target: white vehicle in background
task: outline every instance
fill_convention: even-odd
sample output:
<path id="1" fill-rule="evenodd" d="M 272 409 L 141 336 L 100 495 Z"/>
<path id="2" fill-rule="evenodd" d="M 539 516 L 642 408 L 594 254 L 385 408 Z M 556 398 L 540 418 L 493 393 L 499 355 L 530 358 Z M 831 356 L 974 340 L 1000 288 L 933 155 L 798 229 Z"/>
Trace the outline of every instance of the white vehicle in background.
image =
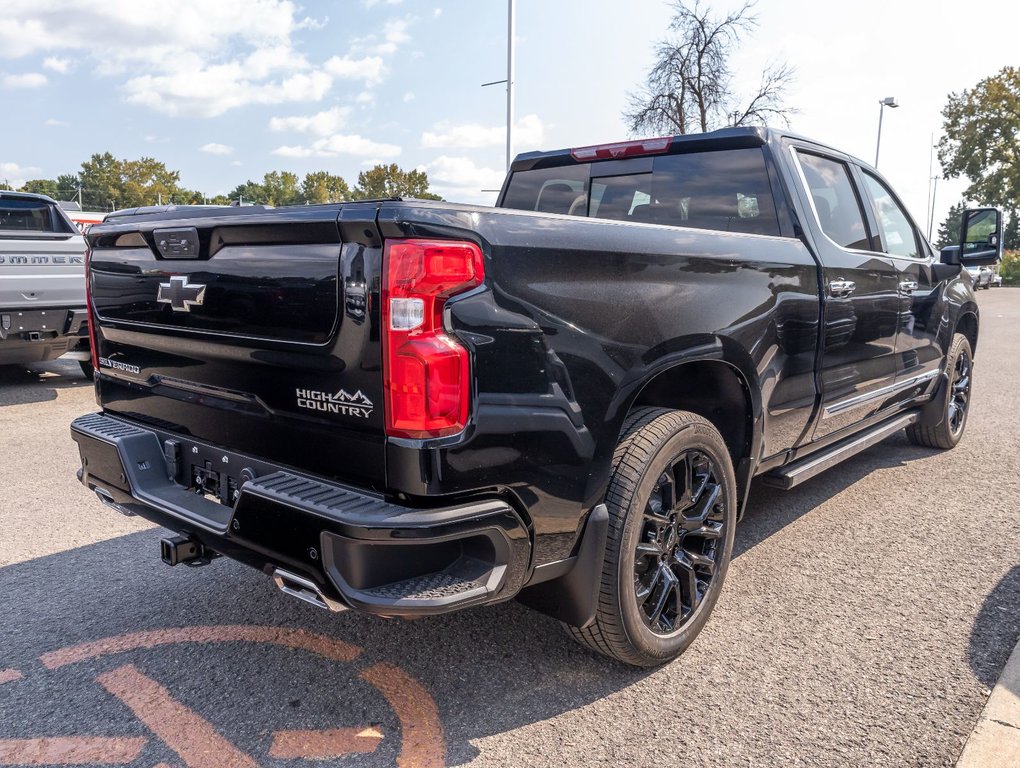
<path id="1" fill-rule="evenodd" d="M 17 365 L 51 360 L 66 355 L 78 360 L 85 374 L 91 378 L 92 370 L 89 346 L 84 278 L 85 270 L 85 243 L 81 232 L 53 199 L 41 194 L 1 191 L 0 196 L 0 365 Z"/>
<path id="2" fill-rule="evenodd" d="M 992 275 L 990 286 L 993 287 L 1002 287 L 1002 276 L 997 272 Z"/>
<path id="3" fill-rule="evenodd" d="M 968 266 L 966 268 L 972 279 L 973 283 L 973 288 L 975 291 L 982 288 L 989 289 L 992 285 L 993 272 L 988 266 Z"/>
<path id="4" fill-rule="evenodd" d="M 107 215 L 105 212 L 99 212 L 85 211 L 81 210 L 77 202 L 71 201 L 60 201 L 58 204 L 72 222 L 76 225 L 83 235 L 87 233 L 90 227 L 95 224 L 101 223 Z"/>

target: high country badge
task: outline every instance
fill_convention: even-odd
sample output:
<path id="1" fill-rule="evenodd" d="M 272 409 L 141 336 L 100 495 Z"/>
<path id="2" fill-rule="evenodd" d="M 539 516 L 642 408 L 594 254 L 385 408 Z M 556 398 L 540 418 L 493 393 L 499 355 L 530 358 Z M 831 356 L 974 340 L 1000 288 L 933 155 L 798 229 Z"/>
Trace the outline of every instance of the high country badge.
<path id="1" fill-rule="evenodd" d="M 374 407 L 373 402 L 359 390 L 352 395 L 341 389 L 335 393 L 303 389 L 296 389 L 297 406 L 304 409 L 364 418 L 368 418 L 371 414 Z"/>

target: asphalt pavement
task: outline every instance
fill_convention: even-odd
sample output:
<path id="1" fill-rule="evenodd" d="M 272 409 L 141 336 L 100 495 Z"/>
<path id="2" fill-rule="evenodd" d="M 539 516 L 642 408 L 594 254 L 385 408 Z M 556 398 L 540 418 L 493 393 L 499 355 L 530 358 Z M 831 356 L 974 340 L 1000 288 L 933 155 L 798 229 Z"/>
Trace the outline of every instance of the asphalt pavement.
<path id="1" fill-rule="evenodd" d="M 555 622 L 512 603 L 411 622 L 382 620 L 349 612 L 335 616 L 278 594 L 264 575 L 223 558 L 204 568 L 166 567 L 158 558 L 159 529 L 104 508 L 74 480 L 79 458 L 67 430 L 72 418 L 95 409 L 92 389 L 72 362 L 38 365 L 27 371 L 0 369 L 0 704 L 0 766 L 87 764 L 203 768 L 321 765 L 624 766 L 953 766 L 1020 634 L 1020 289 L 981 291 L 982 320 L 970 422 L 963 443 L 951 453 L 916 448 L 900 434 L 789 493 L 756 486 L 721 599 L 707 628 L 681 659 L 660 669 L 637 671 L 593 655 L 568 640 Z"/>

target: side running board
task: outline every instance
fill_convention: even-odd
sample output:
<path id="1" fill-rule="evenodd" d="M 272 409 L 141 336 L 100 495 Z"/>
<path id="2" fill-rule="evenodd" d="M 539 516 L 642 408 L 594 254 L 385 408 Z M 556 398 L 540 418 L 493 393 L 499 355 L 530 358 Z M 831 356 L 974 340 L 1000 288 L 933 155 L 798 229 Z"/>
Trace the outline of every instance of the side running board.
<path id="1" fill-rule="evenodd" d="M 762 475 L 762 482 L 767 485 L 787 490 L 796 486 L 841 462 L 869 448 L 902 429 L 915 423 L 920 417 L 920 413 L 914 412 L 899 416 L 889 421 L 883 422 L 818 452 Z"/>

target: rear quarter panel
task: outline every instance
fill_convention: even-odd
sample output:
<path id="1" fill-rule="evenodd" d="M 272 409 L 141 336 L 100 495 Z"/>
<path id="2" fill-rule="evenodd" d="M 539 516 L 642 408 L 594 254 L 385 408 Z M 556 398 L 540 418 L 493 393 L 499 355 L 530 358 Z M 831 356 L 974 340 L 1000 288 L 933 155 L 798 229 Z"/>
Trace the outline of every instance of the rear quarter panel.
<path id="1" fill-rule="evenodd" d="M 506 488 L 534 515 L 537 563 L 567 556 L 583 514 L 602 499 L 622 421 L 641 388 L 657 372 L 688 359 L 718 359 L 739 370 L 748 386 L 758 430 L 753 446 L 757 458 L 793 444 L 806 426 L 814 398 L 813 374 L 819 311 L 816 265 L 800 240 L 502 210 L 446 208 L 405 203 L 382 206 L 378 224 L 384 237 L 458 237 L 478 241 L 485 255 L 486 286 L 448 303 L 449 322 L 473 353 L 477 388 L 474 422 L 458 441 L 418 451 L 409 446 L 388 446 L 390 483 L 418 494 L 452 493 L 486 486 Z"/>

